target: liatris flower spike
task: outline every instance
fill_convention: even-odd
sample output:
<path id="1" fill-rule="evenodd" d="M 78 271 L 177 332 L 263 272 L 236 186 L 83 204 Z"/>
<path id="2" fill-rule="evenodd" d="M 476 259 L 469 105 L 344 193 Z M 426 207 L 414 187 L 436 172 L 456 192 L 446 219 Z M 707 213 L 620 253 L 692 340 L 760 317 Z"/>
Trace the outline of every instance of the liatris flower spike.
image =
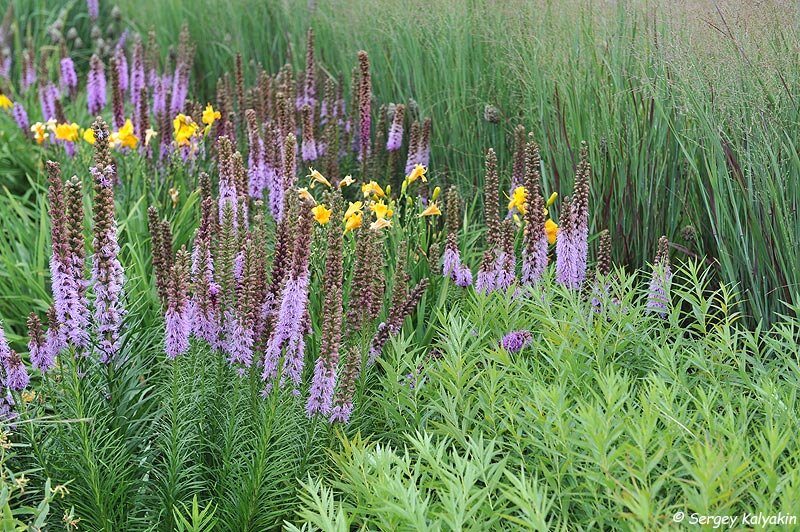
<path id="1" fill-rule="evenodd" d="M 666 236 L 662 236 L 659 240 L 657 253 L 654 261 L 651 279 L 648 290 L 646 309 L 648 313 L 653 313 L 663 318 L 667 318 L 669 307 L 669 286 L 672 275 L 670 267 L 669 254 L 669 242 Z"/>
<path id="2" fill-rule="evenodd" d="M 516 330 L 505 335 L 500 342 L 501 347 L 510 353 L 517 353 L 532 342 L 532 334 L 526 330 Z"/>

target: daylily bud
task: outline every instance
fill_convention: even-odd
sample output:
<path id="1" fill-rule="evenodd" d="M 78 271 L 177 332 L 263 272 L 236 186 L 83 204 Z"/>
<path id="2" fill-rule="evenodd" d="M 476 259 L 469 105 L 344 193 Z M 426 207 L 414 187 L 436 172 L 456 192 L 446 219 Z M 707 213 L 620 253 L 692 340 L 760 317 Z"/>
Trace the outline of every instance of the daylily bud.
<path id="1" fill-rule="evenodd" d="M 441 189 L 438 185 L 437 187 L 435 187 L 431 197 L 432 201 L 436 201 L 441 193 Z"/>

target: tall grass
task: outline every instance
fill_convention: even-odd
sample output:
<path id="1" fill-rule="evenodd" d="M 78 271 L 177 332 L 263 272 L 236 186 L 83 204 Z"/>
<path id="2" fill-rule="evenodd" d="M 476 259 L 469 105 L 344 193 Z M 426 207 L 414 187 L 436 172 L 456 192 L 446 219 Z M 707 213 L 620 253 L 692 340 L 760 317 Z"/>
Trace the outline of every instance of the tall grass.
<path id="1" fill-rule="evenodd" d="M 434 120 L 434 163 L 438 171 L 470 193 L 481 181 L 482 153 L 489 147 L 510 146 L 513 126 L 523 123 L 544 147 L 544 180 L 547 190 L 569 191 L 580 140 L 588 140 L 595 171 L 592 194 L 594 232 L 607 227 L 613 232 L 615 258 L 636 267 L 651 259 L 658 236 L 666 234 L 687 254 L 709 257 L 725 282 L 738 284 L 748 301 L 747 319 L 772 321 L 785 302 L 797 302 L 800 279 L 794 265 L 800 262 L 800 225 L 798 221 L 800 166 L 791 132 L 797 123 L 797 9 L 771 1 L 754 10 L 745 4 L 727 3 L 719 10 L 712 2 L 674 6 L 663 3 L 505 2 L 501 4 L 454 0 L 398 2 L 362 2 L 304 1 L 258 2 L 246 0 L 204 2 L 202 10 L 190 1 L 152 2 L 121 0 L 124 13 L 144 30 L 156 20 L 165 40 L 186 20 L 198 45 L 196 68 L 208 96 L 219 72 L 231 71 L 235 52 L 274 68 L 288 60 L 300 67 L 305 27 L 314 26 L 323 63 L 330 72 L 349 71 L 355 50 L 367 49 L 379 75 L 373 81 L 377 91 L 396 101 L 415 99 Z M 501 110 L 498 125 L 482 120 L 487 103 Z M 510 169 L 510 156 L 500 162 Z"/>

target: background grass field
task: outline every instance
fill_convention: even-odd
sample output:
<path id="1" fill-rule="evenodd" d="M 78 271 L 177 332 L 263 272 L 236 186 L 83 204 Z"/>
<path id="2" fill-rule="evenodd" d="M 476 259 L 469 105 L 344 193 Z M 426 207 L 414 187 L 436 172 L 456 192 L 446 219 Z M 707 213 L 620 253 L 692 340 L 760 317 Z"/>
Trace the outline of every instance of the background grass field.
<path id="1" fill-rule="evenodd" d="M 332 72 L 349 72 L 356 50 L 367 49 L 376 72 L 374 90 L 391 101 L 416 100 L 434 120 L 434 160 L 438 171 L 467 190 L 482 181 L 483 154 L 488 147 L 500 148 L 501 162 L 509 170 L 513 127 L 522 123 L 543 147 L 546 190 L 569 193 L 580 140 L 588 140 L 595 176 L 592 186 L 592 232 L 611 229 L 615 259 L 634 268 L 652 259 L 658 237 L 664 233 L 685 252 L 707 257 L 725 282 L 737 284 L 748 301 L 747 319 L 772 321 L 784 301 L 798 301 L 800 252 L 800 164 L 792 131 L 798 123 L 798 10 L 789 2 L 692 2 L 677 8 L 666 2 L 580 2 L 443 0 L 399 2 L 379 0 L 374 2 L 209 0 L 200 8 L 192 1 L 152 2 L 121 0 L 124 14 L 145 31 L 157 20 L 160 37 L 174 43 L 181 25 L 186 20 L 198 47 L 195 73 L 211 88 L 220 72 L 231 71 L 235 52 L 275 69 L 289 59 L 298 68 L 303 60 L 305 27 L 314 26 L 321 62 Z M 482 120 L 486 104 L 498 107 L 502 118 L 496 125 Z"/>

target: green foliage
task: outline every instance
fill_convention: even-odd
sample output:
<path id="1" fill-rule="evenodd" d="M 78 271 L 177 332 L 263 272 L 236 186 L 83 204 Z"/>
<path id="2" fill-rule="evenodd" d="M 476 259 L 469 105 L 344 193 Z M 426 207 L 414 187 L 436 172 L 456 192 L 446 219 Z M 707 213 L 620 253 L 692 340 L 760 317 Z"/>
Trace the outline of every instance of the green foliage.
<path id="1" fill-rule="evenodd" d="M 796 350 L 798 320 L 794 319 L 759 335 L 740 327 L 733 294 L 725 288 L 711 290 L 702 283 L 706 271 L 690 265 L 679 272 L 671 285 L 675 305 L 666 322 L 644 312 L 642 295 L 631 289 L 635 278 L 620 274 L 600 310 L 549 283 L 526 299 L 470 296 L 458 307 L 440 316 L 434 347 L 442 357 L 426 361 L 412 386 L 401 376 L 418 371 L 418 359 L 398 340 L 395 358 L 384 359 L 385 372 L 369 394 L 372 410 L 381 412 L 394 426 L 405 425 L 402 438 L 393 439 L 361 429 L 357 422 L 346 429 L 341 449 L 333 455 L 333 473 L 305 482 L 297 517 L 321 529 L 442 530 L 470 528 L 583 529 L 656 529 L 668 526 L 677 511 L 730 516 L 741 512 L 790 513 L 800 493 L 797 389 L 793 377 L 800 368 Z M 533 342 L 517 354 L 504 351 L 497 343 L 507 331 L 521 328 L 533 331 Z"/>

